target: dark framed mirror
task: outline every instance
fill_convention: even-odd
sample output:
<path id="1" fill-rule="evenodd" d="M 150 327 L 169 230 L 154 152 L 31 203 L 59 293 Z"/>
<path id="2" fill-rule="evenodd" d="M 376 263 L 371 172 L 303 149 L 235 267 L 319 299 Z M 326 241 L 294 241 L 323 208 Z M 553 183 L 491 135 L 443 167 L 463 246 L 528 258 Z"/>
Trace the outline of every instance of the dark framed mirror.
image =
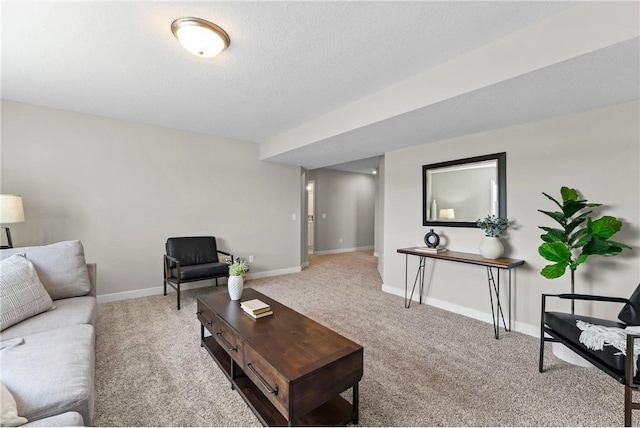
<path id="1" fill-rule="evenodd" d="M 498 153 L 426 165 L 422 166 L 423 194 L 423 226 L 477 227 L 476 220 L 491 214 L 501 217 L 507 218 L 506 195 L 506 152 Z"/>

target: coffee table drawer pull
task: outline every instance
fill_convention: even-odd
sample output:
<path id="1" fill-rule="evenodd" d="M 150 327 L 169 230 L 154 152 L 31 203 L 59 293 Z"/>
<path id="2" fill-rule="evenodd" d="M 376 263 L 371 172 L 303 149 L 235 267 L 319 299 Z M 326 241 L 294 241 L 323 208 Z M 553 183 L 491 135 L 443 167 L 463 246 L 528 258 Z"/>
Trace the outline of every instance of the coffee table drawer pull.
<path id="1" fill-rule="evenodd" d="M 258 379 L 262 385 L 267 391 L 267 392 L 271 394 L 278 395 L 278 387 L 277 385 L 272 389 L 260 374 L 253 368 L 252 363 L 247 363 L 247 367 Z"/>
<path id="2" fill-rule="evenodd" d="M 233 351 L 237 352 L 238 351 L 238 347 L 236 345 L 235 347 L 230 344 L 224 337 L 223 335 L 223 331 L 222 330 L 216 333 L 216 334 L 220 339 L 227 347 L 229 351 Z"/>

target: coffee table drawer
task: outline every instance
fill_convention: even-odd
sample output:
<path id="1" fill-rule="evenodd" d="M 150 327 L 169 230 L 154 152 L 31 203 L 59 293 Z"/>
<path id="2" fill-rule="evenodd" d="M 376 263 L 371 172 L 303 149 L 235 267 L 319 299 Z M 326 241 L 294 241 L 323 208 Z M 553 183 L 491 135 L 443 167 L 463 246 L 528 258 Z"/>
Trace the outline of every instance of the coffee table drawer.
<path id="1" fill-rule="evenodd" d="M 243 344 L 242 340 L 232 328 L 228 326 L 226 322 L 221 319 L 217 314 L 215 317 L 215 328 L 211 332 L 218 344 L 242 367 L 243 363 L 243 352 L 242 348 Z"/>
<path id="2" fill-rule="evenodd" d="M 216 328 L 216 317 L 212 311 L 199 301 L 197 303 L 197 318 L 206 329 L 213 334 L 215 334 Z"/>
<path id="3" fill-rule="evenodd" d="M 245 344 L 245 357 L 244 372 L 274 405 L 285 418 L 289 418 L 289 381 L 283 376 L 269 363 L 263 358 L 249 344 Z"/>

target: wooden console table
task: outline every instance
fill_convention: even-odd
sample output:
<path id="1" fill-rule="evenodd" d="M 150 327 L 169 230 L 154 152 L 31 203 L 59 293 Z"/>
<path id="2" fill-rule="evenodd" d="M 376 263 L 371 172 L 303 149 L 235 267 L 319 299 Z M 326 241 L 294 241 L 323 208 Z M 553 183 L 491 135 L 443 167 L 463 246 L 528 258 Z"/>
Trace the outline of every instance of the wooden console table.
<path id="1" fill-rule="evenodd" d="M 499 340 L 499 321 L 501 317 L 506 332 L 511 330 L 511 270 L 524 264 L 523 260 L 506 258 L 490 259 L 486 259 L 478 254 L 460 252 L 448 251 L 437 253 L 432 253 L 413 247 L 398 249 L 397 252 L 405 255 L 405 307 L 409 309 L 415 288 L 417 283 L 419 283 L 419 304 L 422 304 L 422 300 L 424 287 L 424 278 L 426 269 L 425 258 L 430 258 L 484 266 L 487 270 L 487 275 L 492 313 L 492 318 L 495 338 Z M 500 270 L 508 270 L 508 325 L 505 321 L 500 300 Z M 407 296 L 408 286 L 408 255 L 418 256 L 420 258 L 418 270 L 416 276 L 410 296 Z M 493 268 L 498 269 L 494 276 Z M 494 308 L 494 292 L 496 303 Z"/>
<path id="2" fill-rule="evenodd" d="M 241 301 L 259 299 L 271 306 L 274 314 L 255 320 L 240 308 L 240 301 L 231 301 L 227 293 L 216 293 L 200 297 L 197 302 L 197 317 L 201 324 L 201 343 L 231 382 L 231 388 L 235 388 L 264 426 L 321 426 L 344 425 L 350 422 L 358 424 L 358 386 L 363 374 L 363 347 L 268 297 L 252 289 L 244 289 Z M 339 395 L 350 388 L 354 389 L 351 404 Z M 212 334 L 205 337 L 205 328 Z"/>

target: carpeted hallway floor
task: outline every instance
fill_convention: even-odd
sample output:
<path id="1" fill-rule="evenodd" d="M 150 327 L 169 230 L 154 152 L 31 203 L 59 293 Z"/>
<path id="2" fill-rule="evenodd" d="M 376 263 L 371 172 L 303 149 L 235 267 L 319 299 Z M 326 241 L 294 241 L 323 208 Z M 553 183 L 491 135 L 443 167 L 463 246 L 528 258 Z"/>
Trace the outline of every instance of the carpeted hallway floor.
<path id="1" fill-rule="evenodd" d="M 515 332 L 504 334 L 499 341 L 493 338 L 491 325 L 425 305 L 414 305 L 409 309 L 404 308 L 403 299 L 381 291 L 381 280 L 376 268 L 377 260 L 368 251 L 313 257 L 309 268 L 300 273 L 248 281 L 244 286 L 253 287 L 364 346 L 364 376 L 360 384 L 360 426 L 623 426 L 623 387 L 596 369 L 572 366 L 546 353 L 546 373 L 537 372 L 538 339 Z M 94 426 L 260 426 L 258 421 L 199 343 L 199 324 L 195 315 L 195 303 L 198 295 L 215 292 L 226 293 L 226 285 L 183 292 L 183 309 L 175 310 L 175 294 L 100 304 L 98 311 L 96 358 L 96 406 Z"/>

